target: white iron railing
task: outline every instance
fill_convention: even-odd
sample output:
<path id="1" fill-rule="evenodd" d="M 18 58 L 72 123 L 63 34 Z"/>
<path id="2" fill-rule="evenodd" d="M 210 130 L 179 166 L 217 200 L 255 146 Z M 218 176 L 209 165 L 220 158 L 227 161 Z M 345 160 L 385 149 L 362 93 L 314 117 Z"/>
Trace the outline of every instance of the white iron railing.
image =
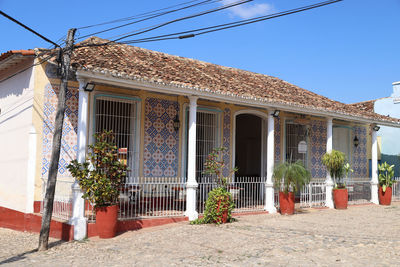
<path id="1" fill-rule="evenodd" d="M 325 207 L 326 195 L 326 185 L 324 181 L 311 181 L 310 183 L 303 186 L 300 191 L 300 208 Z"/>
<path id="2" fill-rule="evenodd" d="M 236 177 L 234 182 L 229 183 L 228 188 L 229 192 L 232 194 L 233 200 L 235 204 L 234 213 L 248 212 L 263 211 L 265 202 L 265 185 L 264 178 L 260 177 Z M 199 214 L 203 214 L 205 207 L 205 203 L 208 197 L 210 191 L 217 187 L 217 185 L 214 179 L 209 177 L 201 177 L 198 182 L 199 186 L 198 189 L 198 193 L 197 210 Z"/>
<path id="3" fill-rule="evenodd" d="M 183 216 L 186 209 L 186 184 L 182 178 L 170 177 L 164 177 L 156 178 L 153 177 L 149 178 L 137 178 L 138 183 L 127 183 L 122 186 L 119 201 L 119 219 L 130 219 L 152 217 L 164 217 Z"/>
<path id="4" fill-rule="evenodd" d="M 69 220 L 72 216 L 72 187 L 73 181 L 65 179 L 57 179 L 53 205 L 52 217 L 63 220 Z M 46 189 L 47 184 L 47 180 L 42 179 L 42 199 L 44 200 Z M 40 213 L 43 213 L 43 201 L 42 201 L 40 207 Z"/>
<path id="5" fill-rule="evenodd" d="M 371 182 L 369 178 L 348 178 L 350 179 L 345 179 L 346 188 L 348 189 L 348 204 L 350 205 L 359 204 L 370 203 L 371 199 Z"/>
<path id="6" fill-rule="evenodd" d="M 400 177 L 395 177 L 394 179 L 395 181 L 392 186 L 392 200 L 395 201 L 400 201 Z"/>

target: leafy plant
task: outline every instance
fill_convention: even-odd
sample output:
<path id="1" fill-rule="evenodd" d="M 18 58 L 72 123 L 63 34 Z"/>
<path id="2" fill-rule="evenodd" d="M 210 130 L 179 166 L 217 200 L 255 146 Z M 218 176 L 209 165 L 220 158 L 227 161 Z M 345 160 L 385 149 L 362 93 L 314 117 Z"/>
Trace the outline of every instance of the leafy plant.
<path id="1" fill-rule="evenodd" d="M 332 178 L 334 179 L 335 185 L 338 188 L 345 188 L 345 184 L 342 182 L 344 171 L 348 176 L 348 172 L 351 170 L 349 164 L 347 171 L 346 171 L 345 167 L 347 162 L 345 154 L 342 152 L 337 150 L 333 150 L 330 152 L 328 152 L 323 155 L 322 162 L 325 166 L 329 172 Z"/>
<path id="2" fill-rule="evenodd" d="M 216 180 L 217 187 L 209 192 L 208 197 L 206 201 L 204 215 L 203 219 L 198 219 L 191 222 L 192 224 L 214 223 L 218 224 L 222 223 L 222 218 L 224 213 L 227 212 L 227 221 L 230 222 L 232 221 L 231 213 L 234 207 L 233 198 L 231 194 L 228 190 L 228 177 L 224 177 L 223 172 L 225 165 L 223 160 L 223 156 L 227 148 L 221 147 L 219 148 L 214 148 L 207 158 L 204 165 L 205 169 L 203 173 L 212 177 Z M 238 170 L 234 168 L 229 172 L 229 176 Z"/>
<path id="3" fill-rule="evenodd" d="M 382 188 L 382 191 L 385 192 L 387 187 L 392 187 L 392 186 L 394 182 L 393 178 L 394 176 L 394 169 L 395 165 L 390 165 L 386 162 L 383 163 L 378 165 L 379 175 L 378 180 L 379 178 L 379 184 Z"/>
<path id="4" fill-rule="evenodd" d="M 309 182 L 311 177 L 310 173 L 303 165 L 301 161 L 297 161 L 293 163 L 291 162 L 285 162 L 278 165 L 274 168 L 273 174 L 275 187 L 279 190 L 287 194 L 289 192 L 295 192 L 304 185 Z"/>
<path id="5" fill-rule="evenodd" d="M 95 139 L 95 143 L 88 146 L 89 150 L 87 162 L 81 163 L 73 159 L 67 167 L 74 178 L 78 180 L 80 186 L 83 191 L 83 198 L 87 199 L 97 207 L 109 206 L 117 203 L 118 202 L 120 186 L 124 183 L 127 175 L 127 166 L 118 160 L 118 151 L 116 146 L 113 142 L 114 138 L 112 131 L 106 131 L 94 135 Z"/>

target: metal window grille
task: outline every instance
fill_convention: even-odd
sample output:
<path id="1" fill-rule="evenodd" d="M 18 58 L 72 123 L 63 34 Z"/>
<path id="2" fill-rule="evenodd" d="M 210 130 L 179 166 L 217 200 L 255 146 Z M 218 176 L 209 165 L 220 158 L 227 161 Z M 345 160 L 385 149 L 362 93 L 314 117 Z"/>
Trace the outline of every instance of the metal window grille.
<path id="1" fill-rule="evenodd" d="M 349 179 L 345 179 L 346 189 L 347 187 L 348 193 L 348 205 L 357 204 L 369 203 L 371 199 L 371 183 L 369 178 L 351 178 Z"/>
<path id="2" fill-rule="evenodd" d="M 137 101 L 126 99 L 119 99 L 101 96 L 101 97 L 96 98 L 95 107 L 95 133 L 99 133 L 105 130 L 110 131 L 111 129 L 115 136 L 115 142 L 118 149 L 119 160 L 126 163 L 129 168 L 128 175 L 128 182 L 134 182 L 134 177 L 137 177 L 139 166 L 138 156 L 136 140 L 137 108 Z"/>
<path id="3" fill-rule="evenodd" d="M 219 118 L 217 113 L 205 112 L 197 112 L 196 143 L 196 177 L 198 182 L 203 175 L 204 169 L 204 163 L 208 155 L 212 152 L 213 148 L 219 147 L 218 137 L 219 129 Z"/>
<path id="4" fill-rule="evenodd" d="M 286 160 L 291 162 L 295 162 L 298 160 L 302 161 L 304 166 L 307 167 L 307 153 L 299 153 L 298 149 L 298 145 L 300 141 L 306 141 L 307 143 L 307 127 L 304 125 L 290 123 L 286 123 Z"/>

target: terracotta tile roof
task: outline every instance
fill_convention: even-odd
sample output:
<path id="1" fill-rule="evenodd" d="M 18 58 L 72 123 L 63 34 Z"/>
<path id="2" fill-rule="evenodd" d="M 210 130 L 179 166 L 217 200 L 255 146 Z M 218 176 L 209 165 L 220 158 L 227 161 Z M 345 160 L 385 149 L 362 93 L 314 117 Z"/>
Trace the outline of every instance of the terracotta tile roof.
<path id="1" fill-rule="evenodd" d="M 19 64 L 20 62 L 25 60 L 29 57 L 33 57 L 36 55 L 35 54 L 34 50 L 11 50 L 0 55 L 0 71 L 3 71 L 14 66 Z"/>
<path id="2" fill-rule="evenodd" d="M 374 104 L 376 100 L 368 100 L 370 101 L 366 101 L 350 104 L 349 105 L 353 106 L 353 107 L 363 111 L 374 112 Z"/>
<path id="3" fill-rule="evenodd" d="M 5 52 L 0 55 L 0 61 L 2 61 L 7 58 L 13 55 L 31 56 L 34 56 L 35 54 L 34 50 L 12 50 Z"/>
<path id="4" fill-rule="evenodd" d="M 83 47 L 74 50 L 72 65 L 78 70 L 83 70 L 98 73 L 111 75 L 119 78 L 137 80 L 174 86 L 198 89 L 217 94 L 256 99 L 266 103 L 285 105 L 330 112 L 380 121 L 400 123 L 400 120 L 385 117 L 367 110 L 360 109 L 353 106 L 338 102 L 304 89 L 272 76 L 265 75 L 228 67 L 221 66 L 201 61 L 167 54 L 127 45 L 119 44 L 114 45 Z M 108 41 L 96 37 L 92 37 L 79 44 L 95 43 L 99 44 Z"/>

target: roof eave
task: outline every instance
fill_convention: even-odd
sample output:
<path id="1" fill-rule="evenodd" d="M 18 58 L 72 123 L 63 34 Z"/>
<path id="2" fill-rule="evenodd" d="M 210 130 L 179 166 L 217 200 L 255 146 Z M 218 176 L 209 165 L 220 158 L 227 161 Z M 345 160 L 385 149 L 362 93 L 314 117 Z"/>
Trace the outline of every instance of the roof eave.
<path id="1" fill-rule="evenodd" d="M 128 76 L 125 77 L 119 74 L 113 75 L 108 73 L 83 70 L 78 70 L 76 73 L 77 78 L 102 83 L 130 88 L 166 93 L 189 95 L 195 95 L 207 99 L 235 104 L 248 105 L 269 109 L 277 109 L 285 111 L 317 116 L 322 117 L 328 117 L 350 121 L 365 124 L 378 124 L 384 126 L 395 127 L 400 128 L 400 123 L 393 122 L 362 117 L 338 112 L 319 109 L 315 109 L 305 106 L 270 101 L 270 100 L 253 97 L 248 97 L 229 94 L 222 92 L 214 92 L 206 88 L 193 87 L 180 85 L 168 84 L 156 81 L 150 81 L 143 79 L 139 79 Z"/>

